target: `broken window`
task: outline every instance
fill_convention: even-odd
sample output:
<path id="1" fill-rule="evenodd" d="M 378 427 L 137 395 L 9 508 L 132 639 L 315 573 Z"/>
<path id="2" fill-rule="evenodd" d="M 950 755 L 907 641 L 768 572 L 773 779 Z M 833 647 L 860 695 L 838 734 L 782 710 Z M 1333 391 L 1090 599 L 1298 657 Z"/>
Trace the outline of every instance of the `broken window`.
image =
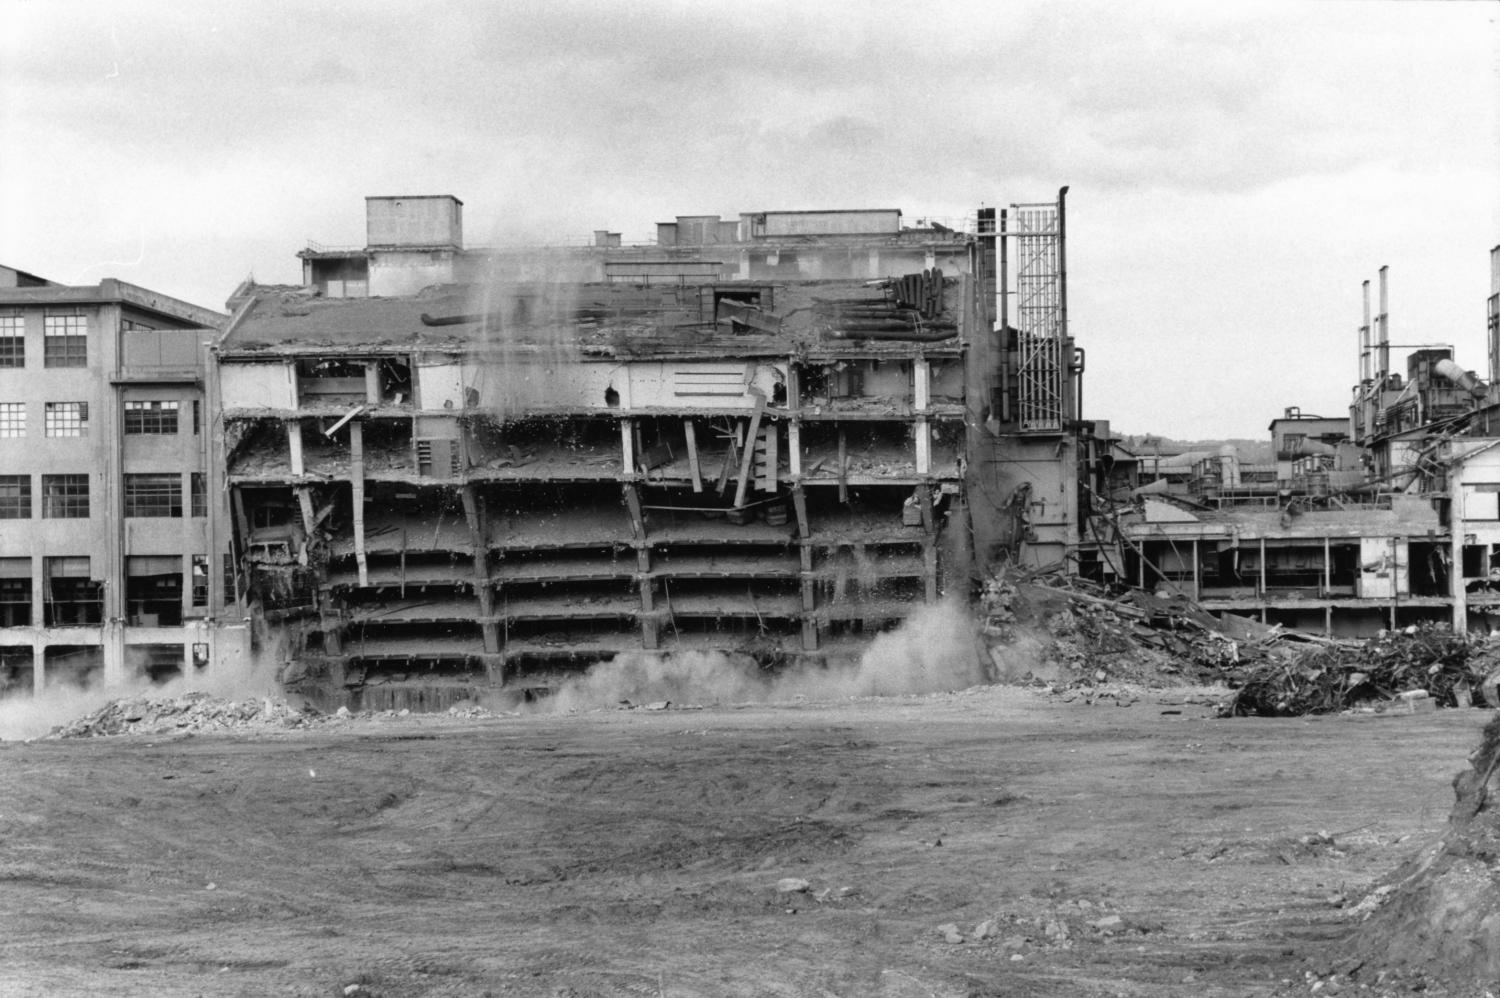
<path id="1" fill-rule="evenodd" d="M 160 474 L 126 474 L 124 495 L 125 517 L 169 517 L 180 518 L 183 514 L 181 476 L 175 473 Z"/>
<path id="2" fill-rule="evenodd" d="M 25 349 L 24 330 L 24 319 L 18 315 L 0 316 L 0 368 L 24 368 Z"/>
<path id="3" fill-rule="evenodd" d="M 145 676 L 152 683 L 159 684 L 181 676 L 184 662 L 184 646 L 180 644 L 131 645 L 127 651 L 129 665 L 139 674 Z"/>
<path id="4" fill-rule="evenodd" d="M 190 515 L 195 518 L 206 517 L 207 512 L 206 482 L 204 473 L 193 471 L 190 475 L 190 498 L 191 508 Z"/>
<path id="5" fill-rule="evenodd" d="M 87 688 L 99 682 L 103 675 L 103 648 L 97 645 L 55 645 L 47 647 L 44 654 L 45 685 L 49 687 L 64 686 Z"/>
<path id="6" fill-rule="evenodd" d="M 0 647 L 0 697 L 23 695 L 30 695 L 34 689 L 35 677 L 33 651 L 29 645 L 17 647 Z"/>
<path id="7" fill-rule="evenodd" d="M 298 360 L 297 365 L 298 389 L 299 395 L 305 402 L 313 404 L 322 403 L 345 405 L 363 403 L 366 399 L 365 362 L 339 359 L 324 360 Z"/>
<path id="8" fill-rule="evenodd" d="M 193 608 L 204 607 L 208 606 L 209 588 L 209 563 L 207 555 L 194 554 L 192 558 L 191 568 L 192 578 L 191 600 Z"/>
<path id="9" fill-rule="evenodd" d="M 0 403 L 0 438 L 19 438 L 25 436 L 26 418 L 26 406 L 24 402 Z"/>
<path id="10" fill-rule="evenodd" d="M 49 314 L 44 317 L 44 368 L 83 367 L 87 366 L 87 318 L 81 314 Z"/>
<path id="11" fill-rule="evenodd" d="M 90 514 L 89 499 L 89 482 L 87 474 L 42 475 L 42 518 L 88 518 Z"/>
<path id="12" fill-rule="evenodd" d="M 27 557 L 0 558 L 0 627 L 29 626 L 31 622 L 32 584 L 31 577 L 31 559 Z"/>
<path id="13" fill-rule="evenodd" d="M 88 402 L 47 402 L 44 408 L 44 434 L 48 438 L 79 437 L 85 436 L 88 418 Z"/>
<path id="14" fill-rule="evenodd" d="M 28 519 L 32 516 L 31 479 L 29 475 L 0 475 L 0 519 Z"/>
<path id="15" fill-rule="evenodd" d="M 129 434 L 176 434 L 178 430 L 178 417 L 179 403 L 174 400 L 158 400 L 125 401 L 124 406 L 124 433 Z"/>
<path id="16" fill-rule="evenodd" d="M 93 624 L 102 622 L 102 583 L 91 579 L 91 561 L 89 555 L 77 556 L 49 557 L 43 561 L 44 623 L 48 627 Z"/>
<path id="17" fill-rule="evenodd" d="M 179 626 L 182 622 L 183 575 L 180 556 L 173 555 L 157 556 L 127 556 L 126 603 L 128 624 L 138 626 Z"/>

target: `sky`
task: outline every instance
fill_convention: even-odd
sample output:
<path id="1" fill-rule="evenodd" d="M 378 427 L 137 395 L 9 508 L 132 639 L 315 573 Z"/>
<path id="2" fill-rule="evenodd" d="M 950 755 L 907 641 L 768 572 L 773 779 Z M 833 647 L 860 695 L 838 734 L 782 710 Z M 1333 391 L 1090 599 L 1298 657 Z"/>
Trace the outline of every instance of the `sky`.
<path id="1" fill-rule="evenodd" d="M 299 248 L 363 244 L 365 195 L 453 194 L 463 200 L 468 243 L 583 241 L 596 228 L 644 241 L 675 215 L 814 208 L 900 207 L 907 218 L 965 219 L 978 207 L 1051 200 L 1067 185 L 1070 329 L 1087 353 L 1084 417 L 1110 420 L 1116 432 L 1194 439 L 1267 436 L 1267 424 L 1289 406 L 1329 416 L 1344 413 L 1357 372 L 1362 283 L 1389 265 L 1392 342 L 1454 344 L 1460 364 L 1484 374 L 1490 248 L 1500 242 L 1500 2 L 935 2 L 567 0 L 471 3 L 0 1 L 0 263 L 69 284 L 116 277 L 216 309 L 242 280 L 297 284 Z"/>

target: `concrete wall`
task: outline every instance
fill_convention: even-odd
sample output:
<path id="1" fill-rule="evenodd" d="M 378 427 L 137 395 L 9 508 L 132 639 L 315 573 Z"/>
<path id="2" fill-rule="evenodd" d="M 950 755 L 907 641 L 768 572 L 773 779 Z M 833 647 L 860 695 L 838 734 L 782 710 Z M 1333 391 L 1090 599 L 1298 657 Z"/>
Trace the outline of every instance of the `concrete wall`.
<path id="1" fill-rule="evenodd" d="M 500 363 L 467 363 L 462 381 L 478 393 L 478 407 L 516 414 L 530 408 L 559 409 L 721 408 L 742 409 L 754 404 L 752 386 L 770 399 L 778 382 L 785 382 L 786 363 L 690 362 L 581 363 L 538 358 L 522 362 Z M 434 405 L 424 389 L 418 389 L 422 409 L 442 408 L 441 403 Z M 456 388 L 447 381 L 438 398 L 451 397 Z M 419 379 L 425 386 L 428 375 L 419 363 Z"/>
<path id="2" fill-rule="evenodd" d="M 763 225 L 752 222 L 752 232 L 758 236 L 767 236 L 895 233 L 900 231 L 900 211 L 896 209 L 885 210 L 812 212 L 765 212 Z"/>
<path id="3" fill-rule="evenodd" d="M 279 360 L 268 363 L 244 363 L 232 361 L 219 365 L 220 406 L 227 410 L 264 408 L 271 409 L 292 409 L 296 407 L 295 370 L 289 363 Z"/>
<path id="4" fill-rule="evenodd" d="M 454 253 L 448 250 L 394 251 L 373 251 L 370 262 L 368 292 L 371 297 L 395 297 L 412 295 L 429 286 L 454 283 Z"/>
<path id="5" fill-rule="evenodd" d="M 462 203 L 451 195 L 409 197 L 370 197 L 366 199 L 367 229 L 367 245 L 371 247 L 388 247 L 411 246 L 429 247 L 448 246 L 459 248 L 463 246 L 462 225 Z"/>

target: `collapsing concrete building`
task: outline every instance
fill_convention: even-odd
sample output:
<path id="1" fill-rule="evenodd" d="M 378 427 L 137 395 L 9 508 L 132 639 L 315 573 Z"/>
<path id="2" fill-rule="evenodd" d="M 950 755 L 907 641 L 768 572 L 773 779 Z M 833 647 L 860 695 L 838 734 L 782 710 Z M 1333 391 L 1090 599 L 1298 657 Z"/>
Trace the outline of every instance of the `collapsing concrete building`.
<path id="1" fill-rule="evenodd" d="M 1451 344 L 1409 345 L 1405 376 L 1392 368 L 1386 271 L 1381 268 L 1376 309 L 1372 317 L 1369 281 L 1364 284 L 1364 318 L 1359 330 L 1359 378 L 1348 417 L 1322 418 L 1291 409 L 1270 425 L 1278 469 L 1275 481 L 1242 480 L 1227 457 L 1222 475 L 1200 477 L 1186 496 L 1173 489 L 1136 485 L 1132 511 L 1101 517 L 1122 530 L 1121 576 L 1134 585 L 1184 592 L 1208 609 L 1324 634 L 1357 635 L 1420 623 L 1445 623 L 1460 631 L 1500 626 L 1500 325 L 1500 246 L 1491 251 L 1492 293 L 1488 301 L 1489 384 L 1456 363 Z"/>
<path id="2" fill-rule="evenodd" d="M 227 477 L 222 545 L 235 553 L 234 598 L 288 635 L 288 681 L 355 707 L 441 706 L 483 685 L 540 686 L 562 671 L 633 650 L 662 653 L 701 649 L 748 654 L 763 664 L 848 657 L 923 604 L 968 591 L 975 572 L 997 561 L 1057 562 L 1082 544 L 1079 467 L 1102 434 L 1077 421 L 1078 355 L 1067 335 L 1062 202 L 981 211 L 968 225 L 902 224 L 899 210 L 746 213 L 737 222 L 691 215 L 660 226 L 655 244 L 629 247 L 605 230 L 588 247 L 465 250 L 457 198 L 368 198 L 369 245 L 359 250 L 306 249 L 302 288 L 241 287 L 212 357 L 211 390 L 223 427 L 216 441 Z M 1016 255 L 1015 290 L 1010 290 L 1008 254 Z"/>

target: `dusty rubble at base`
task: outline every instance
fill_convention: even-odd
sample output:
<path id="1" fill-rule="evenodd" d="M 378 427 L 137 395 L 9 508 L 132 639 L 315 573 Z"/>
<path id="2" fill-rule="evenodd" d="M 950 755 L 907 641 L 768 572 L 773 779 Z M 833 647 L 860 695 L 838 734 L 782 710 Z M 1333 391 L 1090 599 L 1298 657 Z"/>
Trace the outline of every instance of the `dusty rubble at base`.
<path id="1" fill-rule="evenodd" d="M 50 738 L 81 738 L 128 734 L 155 734 L 220 730 L 273 729 L 297 728 L 317 723 L 320 714 L 291 706 L 284 699 L 267 697 L 238 700 L 219 698 L 203 692 L 189 692 L 171 697 L 133 697 L 114 700 L 94 711 L 51 732 Z"/>
<path id="2" fill-rule="evenodd" d="M 279 697 L 227 699 L 199 691 L 166 697 L 141 696 L 117 699 L 78 719 L 53 729 L 46 737 L 58 739 L 109 736 L 294 729 L 358 719 L 391 719 L 411 716 L 411 710 L 350 712 L 346 706 L 329 715 L 308 706 L 296 707 Z M 479 719 L 503 716 L 475 703 L 450 706 L 444 716 L 462 719 Z"/>
<path id="3" fill-rule="evenodd" d="M 1118 593 L 1061 572 L 1003 575 L 988 581 L 981 596 L 982 636 L 999 680 L 1037 685 L 1066 699 L 1127 705 L 1141 698 L 1137 689 L 1179 686 L 1224 690 L 1217 706 L 1223 715 L 1290 716 L 1325 713 L 1415 712 L 1436 707 L 1500 706 L 1500 636 L 1456 635 L 1438 624 L 1424 624 L 1380 633 L 1368 640 L 1327 638 L 1271 626 L 1227 613 L 1211 614 L 1181 594 L 1128 589 Z M 1027 649 L 1018 668 L 1015 649 Z"/>

